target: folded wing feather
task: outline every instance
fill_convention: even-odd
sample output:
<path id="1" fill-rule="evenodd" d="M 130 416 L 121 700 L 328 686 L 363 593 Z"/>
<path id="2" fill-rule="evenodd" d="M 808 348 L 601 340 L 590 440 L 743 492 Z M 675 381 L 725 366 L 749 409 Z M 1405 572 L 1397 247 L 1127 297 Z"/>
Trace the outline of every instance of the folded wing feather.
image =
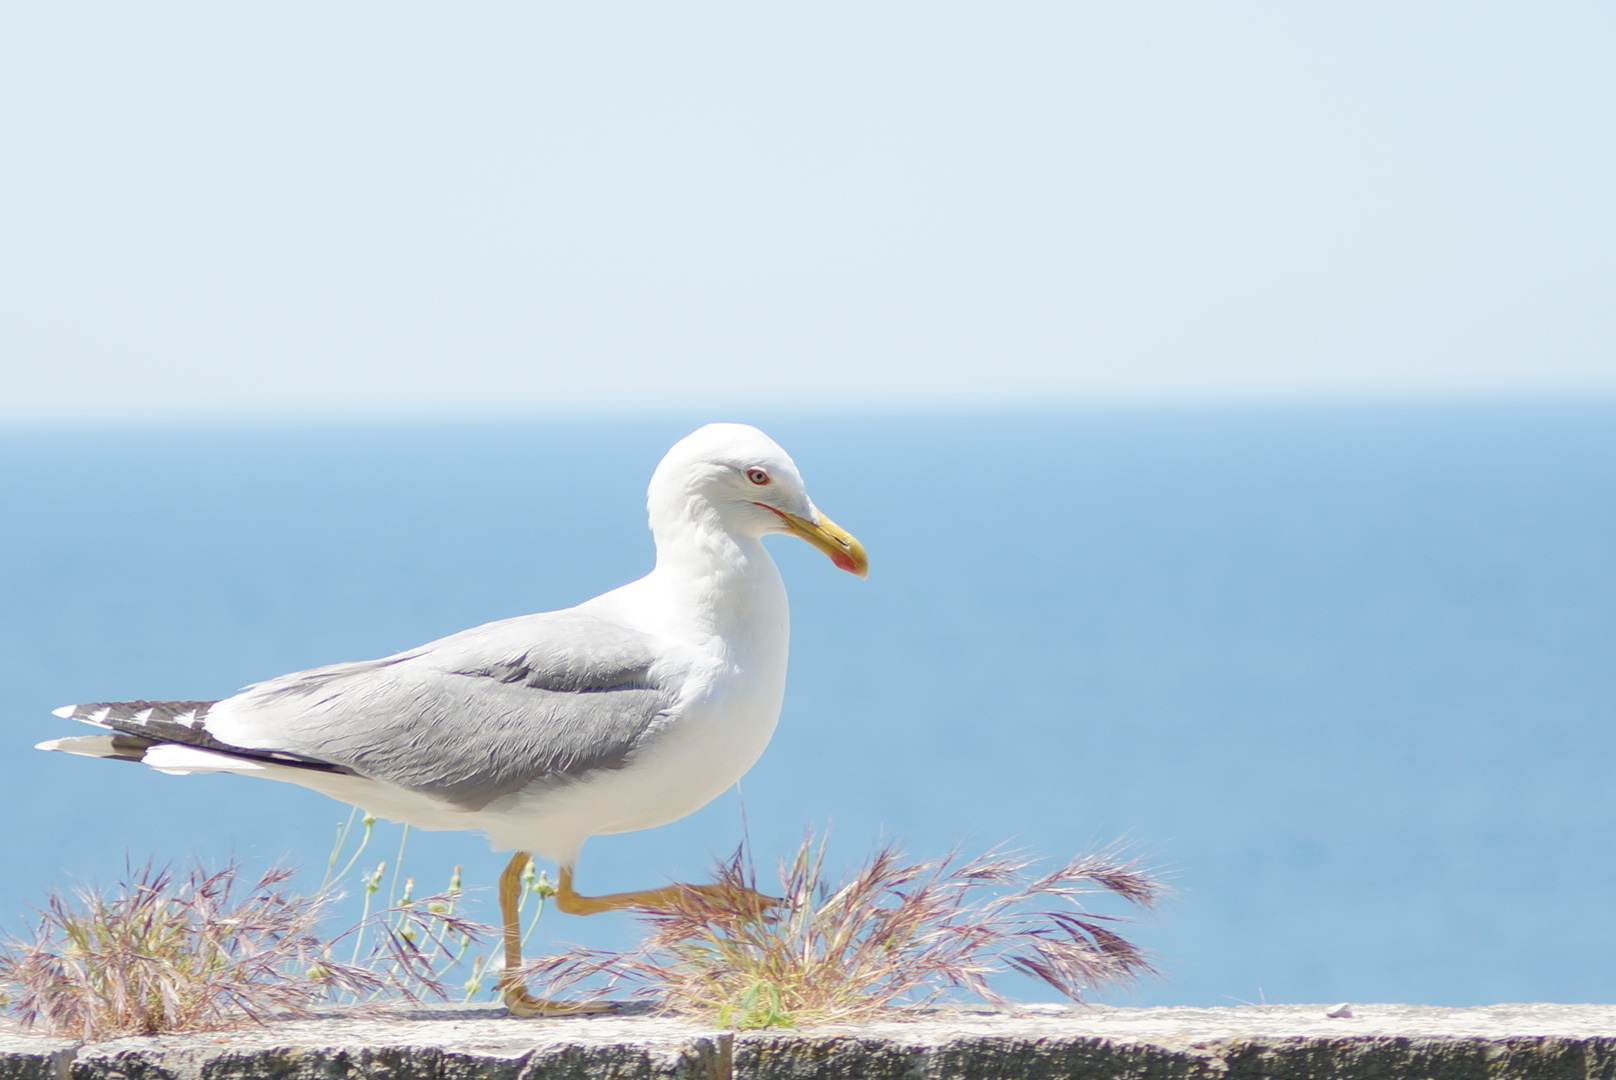
<path id="1" fill-rule="evenodd" d="M 76 706 L 74 717 L 162 741 L 299 761 L 352 773 L 439 798 L 470 811 L 534 784 L 566 784 L 592 771 L 622 767 L 676 705 L 676 688 L 649 637 L 588 613 L 574 609 L 493 622 L 385 659 L 336 665 L 294 673 L 253 685 L 244 692 L 194 711 L 205 731 L 175 723 L 167 703 L 126 703 L 155 708 L 150 726 L 135 720 L 141 711 L 114 705 Z"/>

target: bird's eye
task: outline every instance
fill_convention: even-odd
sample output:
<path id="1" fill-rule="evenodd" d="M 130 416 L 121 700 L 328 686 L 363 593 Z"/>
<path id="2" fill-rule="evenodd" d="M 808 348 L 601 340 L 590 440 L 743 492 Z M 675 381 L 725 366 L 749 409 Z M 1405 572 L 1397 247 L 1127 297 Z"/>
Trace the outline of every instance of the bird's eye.
<path id="1" fill-rule="evenodd" d="M 751 468 L 746 471 L 747 478 L 754 484 L 760 486 L 769 484 L 771 480 L 769 473 L 763 469 L 759 468 Z"/>

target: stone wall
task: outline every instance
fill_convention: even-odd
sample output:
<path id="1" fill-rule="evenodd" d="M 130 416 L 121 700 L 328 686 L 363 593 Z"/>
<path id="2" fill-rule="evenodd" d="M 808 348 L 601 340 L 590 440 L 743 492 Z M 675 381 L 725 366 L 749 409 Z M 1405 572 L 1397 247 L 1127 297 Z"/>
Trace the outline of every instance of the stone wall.
<path id="1" fill-rule="evenodd" d="M 1533 1005 L 1456 1009 L 1408 1006 L 1273 1006 L 1209 1009 L 1034 1006 L 1012 1012 L 937 1011 L 854 1027 L 823 1027 L 801 1032 L 727 1032 L 646 1014 L 522 1021 L 489 1007 L 418 1010 L 388 1017 L 332 1018 L 193 1035 L 128 1038 L 84 1046 L 17 1033 L 0 1034 L 0 1080 L 643 1080 L 1131 1080 L 1309 1080 L 1327 1078 L 1362 1080 L 1616 1080 L 1616 1006 Z"/>

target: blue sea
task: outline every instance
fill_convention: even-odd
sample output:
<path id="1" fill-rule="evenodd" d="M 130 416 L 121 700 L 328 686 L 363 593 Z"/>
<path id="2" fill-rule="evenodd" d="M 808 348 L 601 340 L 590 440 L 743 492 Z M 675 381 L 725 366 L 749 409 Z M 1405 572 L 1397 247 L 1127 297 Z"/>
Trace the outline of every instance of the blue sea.
<path id="1" fill-rule="evenodd" d="M 321 870 L 345 808 L 303 790 L 228 776 L 170 778 L 128 765 L 34 752 L 33 742 L 78 731 L 48 712 L 63 703 L 128 698 L 210 698 L 286 670 L 386 654 L 484 621 L 572 604 L 645 573 L 653 555 L 642 506 L 645 483 L 665 447 L 707 419 L 757 422 L 794 454 L 819 505 L 868 546 L 873 573 L 862 583 L 789 537 L 772 542 L 793 596 L 792 675 L 778 736 L 741 791 L 668 828 L 590 841 L 579 874 L 586 892 L 698 879 L 743 836 L 765 862 L 791 850 L 807 827 L 830 828 L 837 865 L 893 839 L 918 856 L 1011 843 L 1055 860 L 1120 841 L 1170 878 L 1173 896 L 1134 929 L 1164 974 L 1100 999 L 1119 1003 L 1612 1001 L 1616 986 L 1616 404 L 1571 402 L 812 415 L 669 415 L 619 419 L 163 427 L 138 425 L 0 429 L 0 922 L 15 929 L 52 886 L 114 879 L 127 858 L 287 860 Z M 469 882 L 491 885 L 504 860 L 472 834 L 414 834 L 409 869 L 435 888 L 462 862 Z M 632 920 L 546 916 L 540 936 L 599 945 L 628 941 Z M 1019 997 L 1048 1000 L 1049 991 L 1011 980 Z"/>

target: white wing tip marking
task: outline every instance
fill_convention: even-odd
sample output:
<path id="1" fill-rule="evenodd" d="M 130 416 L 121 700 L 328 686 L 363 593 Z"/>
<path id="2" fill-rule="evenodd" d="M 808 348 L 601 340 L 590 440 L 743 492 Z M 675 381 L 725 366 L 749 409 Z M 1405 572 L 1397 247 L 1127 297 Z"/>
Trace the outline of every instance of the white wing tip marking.
<path id="1" fill-rule="evenodd" d="M 110 706 L 102 708 L 91 714 L 82 716 L 76 715 L 78 710 L 85 707 L 82 705 L 70 705 L 52 710 L 52 714 L 65 719 L 76 719 L 84 723 L 104 728 L 109 726 L 103 722 L 110 714 L 112 710 Z"/>

